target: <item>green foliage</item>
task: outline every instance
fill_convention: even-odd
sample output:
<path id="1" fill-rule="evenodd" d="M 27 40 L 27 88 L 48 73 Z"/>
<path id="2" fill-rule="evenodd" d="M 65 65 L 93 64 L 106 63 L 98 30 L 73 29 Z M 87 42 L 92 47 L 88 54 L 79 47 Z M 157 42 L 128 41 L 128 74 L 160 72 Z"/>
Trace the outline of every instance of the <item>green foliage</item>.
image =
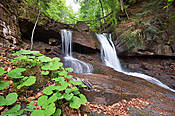
<path id="1" fill-rule="evenodd" d="M 50 58 L 43 55 L 38 52 L 34 51 L 20 50 L 13 54 L 14 56 L 18 56 L 14 58 L 13 63 L 19 67 L 8 72 L 7 75 L 13 79 L 20 79 L 19 83 L 17 86 L 18 89 L 20 89 L 24 86 L 30 86 L 36 82 L 37 81 L 37 77 L 33 76 L 25 76 L 21 75 L 26 73 L 25 72 L 31 70 L 29 69 L 37 67 L 39 68 L 38 73 L 39 73 L 46 76 L 51 77 L 51 80 L 54 81 L 55 85 L 49 86 L 43 89 L 43 93 L 46 94 L 41 96 L 38 99 L 37 105 L 38 105 L 43 109 L 41 110 L 35 110 L 36 106 L 35 107 L 34 102 L 29 103 L 26 108 L 25 111 L 32 112 L 30 116 L 43 116 L 58 115 L 62 114 L 60 109 L 56 107 L 56 103 L 60 102 L 61 101 L 65 101 L 69 102 L 69 106 L 72 108 L 78 109 L 81 105 L 86 103 L 87 101 L 85 96 L 79 92 L 79 90 L 76 86 L 84 87 L 85 85 L 81 84 L 83 83 L 81 82 L 70 80 L 73 77 L 67 73 L 69 72 L 73 72 L 73 68 L 63 68 L 63 63 L 61 63 L 59 58 Z M 2 95 L 0 98 L 2 101 L 6 101 L 7 97 L 9 100 L 8 94 L 6 98 L 6 100 Z M 10 100 L 10 103 L 14 103 L 17 98 L 18 97 L 14 97 L 15 99 Z M 2 102 L 1 105 L 6 105 L 6 102 Z M 8 84 L 6 82 L 6 85 L 4 83 L 4 87 Z M 19 110 L 15 110 L 16 112 Z"/>
<path id="2" fill-rule="evenodd" d="M 0 68 L 0 75 L 1 77 L 4 73 L 4 69 L 2 68 Z"/>
<path id="3" fill-rule="evenodd" d="M 0 90 L 3 90 L 9 85 L 10 81 L 1 81 L 0 84 Z"/>
<path id="4" fill-rule="evenodd" d="M 21 49 L 21 50 L 14 53 L 13 56 L 22 55 L 27 55 L 31 54 L 35 55 L 39 54 L 39 51 L 32 51 Z"/>
<path id="5" fill-rule="evenodd" d="M 81 8 L 80 9 L 80 15 L 79 17 L 81 21 L 85 21 L 85 22 L 89 23 L 92 29 L 96 29 L 98 27 L 102 26 L 102 24 L 109 24 L 116 25 L 117 23 L 117 16 L 120 12 L 120 4 L 118 0 L 101 0 L 101 4 L 99 0 L 82 0 L 84 1 L 80 1 Z M 109 13 L 110 15 L 104 18 L 101 17 L 105 17 L 104 16 L 108 15 Z M 103 18 L 101 20 L 100 18 L 101 18 Z M 103 8 L 103 12 L 102 10 Z"/>
<path id="6" fill-rule="evenodd" d="M 25 77 L 21 80 L 24 82 L 21 82 L 21 84 L 17 86 L 18 89 L 22 88 L 24 86 L 29 86 L 33 85 L 36 81 L 36 77 L 34 76 L 28 76 L 30 77 Z"/>
<path id="7" fill-rule="evenodd" d="M 19 78 L 23 78 L 25 76 L 22 76 L 22 72 L 26 71 L 26 69 L 24 68 L 18 68 L 14 69 L 9 72 L 8 73 L 7 75 L 12 78 L 16 78 L 15 79 Z"/>
<path id="8" fill-rule="evenodd" d="M 16 105 L 9 110 L 2 114 L 1 116 L 20 116 L 18 115 L 26 116 L 21 114 L 23 114 L 23 110 L 19 110 L 21 109 L 21 106 L 17 104 L 18 105 Z"/>
<path id="9" fill-rule="evenodd" d="M 16 102 L 18 96 L 17 93 L 9 93 L 6 97 L 5 99 L 3 96 L 0 96 L 0 102 L 1 100 L 0 105 L 0 106 L 7 105 L 11 105 Z"/>
<path id="10" fill-rule="evenodd" d="M 45 16 L 45 15 L 56 21 L 61 21 L 61 22 L 63 21 L 67 23 L 75 24 L 76 22 L 75 18 L 76 19 L 75 15 L 76 17 L 76 13 L 74 13 L 71 7 L 67 7 L 66 4 L 66 0 L 26 0 L 26 1 L 29 5 L 30 6 L 34 7 L 34 5 L 37 9 L 41 10 L 43 16 Z"/>

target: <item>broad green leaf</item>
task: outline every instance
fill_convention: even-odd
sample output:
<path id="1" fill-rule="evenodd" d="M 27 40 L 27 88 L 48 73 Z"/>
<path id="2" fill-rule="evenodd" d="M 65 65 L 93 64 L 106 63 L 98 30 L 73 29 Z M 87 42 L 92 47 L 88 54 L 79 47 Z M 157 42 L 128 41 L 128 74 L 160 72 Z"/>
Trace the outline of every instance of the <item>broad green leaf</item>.
<path id="1" fill-rule="evenodd" d="M 75 85 L 82 85 L 82 82 L 78 81 L 76 81 L 70 80 L 69 82 Z"/>
<path id="2" fill-rule="evenodd" d="M 36 103 L 40 106 L 43 106 L 48 104 L 47 101 L 48 97 L 44 95 L 38 98 L 38 103 Z"/>
<path id="3" fill-rule="evenodd" d="M 16 102 L 18 96 L 17 93 L 9 93 L 6 97 L 6 105 L 10 105 Z"/>
<path id="4" fill-rule="evenodd" d="M 36 81 L 36 77 L 34 76 L 29 76 L 29 78 L 22 84 L 25 86 L 29 86 L 35 83 Z"/>
<path id="5" fill-rule="evenodd" d="M 73 69 L 71 68 L 65 68 L 65 70 L 69 72 L 73 72 Z"/>
<path id="6" fill-rule="evenodd" d="M 67 94 L 69 93 L 64 93 L 63 95 L 66 100 L 68 101 L 72 100 L 70 99 L 75 95 L 73 93 Z"/>
<path id="7" fill-rule="evenodd" d="M 78 91 L 79 89 L 78 88 L 74 86 L 75 87 L 71 87 L 71 91 L 73 92 L 74 91 Z"/>
<path id="8" fill-rule="evenodd" d="M 86 104 L 87 100 L 85 96 L 82 94 L 78 95 L 80 96 L 81 102 L 82 104 Z"/>
<path id="9" fill-rule="evenodd" d="M 62 76 L 66 77 L 67 76 L 67 72 L 64 70 L 62 71 L 61 72 L 60 70 L 59 75 Z"/>
<path id="10" fill-rule="evenodd" d="M 78 109 L 81 105 L 81 99 L 79 97 L 75 96 L 73 96 L 71 100 L 69 105 L 71 108 Z"/>
<path id="11" fill-rule="evenodd" d="M 58 70 L 62 65 L 62 63 L 60 62 L 50 62 L 45 64 L 40 68 L 43 70 Z"/>
<path id="12" fill-rule="evenodd" d="M 67 78 L 72 78 L 74 76 L 70 75 L 67 75 Z"/>
<path id="13" fill-rule="evenodd" d="M 49 116 L 55 113 L 56 107 L 55 108 L 55 103 L 51 103 L 47 108 L 47 109 L 44 110 L 44 114 L 48 116 Z"/>
<path id="14" fill-rule="evenodd" d="M 12 78 L 22 78 L 25 77 L 20 74 L 25 71 L 27 70 L 24 68 L 17 68 L 15 69 L 14 69 L 9 72 L 8 71 L 8 76 Z"/>
<path id="15" fill-rule="evenodd" d="M 55 116 L 60 116 L 61 114 L 61 109 L 58 108 L 54 114 L 52 115 Z"/>
<path id="16" fill-rule="evenodd" d="M 32 101 L 28 104 L 27 105 L 27 106 L 25 110 L 26 111 L 36 111 L 33 109 L 37 107 L 35 106 L 33 101 Z"/>
<path id="17" fill-rule="evenodd" d="M 1 76 L 5 73 L 3 68 L 0 68 L 0 76 Z"/>
<path id="18" fill-rule="evenodd" d="M 38 59 L 39 61 L 44 62 L 50 62 L 51 60 L 51 58 L 44 56 L 39 56 Z"/>
<path id="19" fill-rule="evenodd" d="M 50 86 L 46 87 L 43 91 L 43 93 L 47 95 L 51 95 L 53 92 L 53 90 L 57 89 L 57 86 Z"/>
<path id="20" fill-rule="evenodd" d="M 30 116 L 46 116 L 48 115 L 45 115 L 44 111 L 42 110 L 36 110 L 32 112 Z"/>
<path id="21" fill-rule="evenodd" d="M 0 96 L 0 106 L 6 105 L 6 99 L 2 96 Z"/>
<path id="22" fill-rule="evenodd" d="M 56 91 L 56 95 L 58 100 L 63 98 L 63 95 L 61 93 L 57 92 Z"/>
<path id="23" fill-rule="evenodd" d="M 79 95 L 81 93 L 77 90 L 72 92 L 76 95 Z"/>
<path id="24" fill-rule="evenodd" d="M 10 81 L 1 81 L 0 84 L 0 90 L 3 90 L 9 85 Z"/>
<path id="25" fill-rule="evenodd" d="M 66 90 L 66 89 L 69 85 L 70 84 L 65 81 L 59 83 L 61 83 L 61 86 L 59 86 L 56 88 L 59 92 L 60 91 Z"/>
<path id="26" fill-rule="evenodd" d="M 23 83 L 16 87 L 19 89 L 24 86 L 30 86 L 36 82 L 36 77 L 34 76 L 29 76 Z"/>
<path id="27" fill-rule="evenodd" d="M 60 60 L 60 58 L 55 57 L 51 60 L 59 62 Z"/>
<path id="28" fill-rule="evenodd" d="M 50 103 L 54 102 L 53 103 L 59 98 L 57 98 L 57 94 L 55 93 L 50 97 L 49 98 L 47 102 Z"/>
<path id="29" fill-rule="evenodd" d="M 22 49 L 22 50 L 17 51 L 17 52 L 11 55 L 15 56 L 18 55 L 22 55 L 35 54 L 33 55 L 39 54 L 39 51 L 31 51 Z"/>
<path id="30" fill-rule="evenodd" d="M 44 75 L 48 75 L 49 73 L 49 71 L 41 71 L 41 74 Z"/>
<path id="31" fill-rule="evenodd" d="M 16 115 L 12 115 L 18 112 L 20 110 L 21 106 L 18 104 L 16 105 L 12 108 L 1 115 L 2 116 L 14 116 Z M 22 113 L 21 112 L 21 114 L 22 114 Z"/>

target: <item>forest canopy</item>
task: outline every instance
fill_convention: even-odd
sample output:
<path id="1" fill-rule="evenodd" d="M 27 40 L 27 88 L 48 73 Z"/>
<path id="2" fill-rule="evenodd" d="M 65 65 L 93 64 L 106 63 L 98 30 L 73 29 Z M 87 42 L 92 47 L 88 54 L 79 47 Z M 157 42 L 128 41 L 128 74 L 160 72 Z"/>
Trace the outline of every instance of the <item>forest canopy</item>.
<path id="1" fill-rule="evenodd" d="M 78 21 L 83 21 L 87 23 L 92 29 L 101 28 L 104 24 L 107 25 L 116 25 L 117 23 L 118 18 L 121 13 L 124 13 L 128 18 L 127 9 L 128 7 L 137 2 L 137 0 L 74 0 L 74 2 L 80 5 L 80 7 L 79 12 L 74 12 L 71 6 L 66 5 L 66 0 L 26 0 L 27 2 L 30 6 L 35 6 L 39 11 L 40 9 L 42 13 L 40 14 L 47 16 L 56 21 L 72 24 L 74 24 Z M 172 4 L 174 0 L 165 0 L 166 3 L 165 8 L 168 8 Z"/>

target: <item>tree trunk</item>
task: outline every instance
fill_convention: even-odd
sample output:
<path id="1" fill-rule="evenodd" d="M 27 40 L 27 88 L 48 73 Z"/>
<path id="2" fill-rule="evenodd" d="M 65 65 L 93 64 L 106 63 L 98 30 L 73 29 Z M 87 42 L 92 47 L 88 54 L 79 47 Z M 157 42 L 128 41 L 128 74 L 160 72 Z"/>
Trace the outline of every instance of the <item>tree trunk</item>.
<path id="1" fill-rule="evenodd" d="M 34 27 L 32 31 L 31 42 L 31 48 L 30 49 L 34 48 L 33 47 L 33 40 L 34 32 L 38 22 L 40 14 L 40 9 L 35 23 Z"/>

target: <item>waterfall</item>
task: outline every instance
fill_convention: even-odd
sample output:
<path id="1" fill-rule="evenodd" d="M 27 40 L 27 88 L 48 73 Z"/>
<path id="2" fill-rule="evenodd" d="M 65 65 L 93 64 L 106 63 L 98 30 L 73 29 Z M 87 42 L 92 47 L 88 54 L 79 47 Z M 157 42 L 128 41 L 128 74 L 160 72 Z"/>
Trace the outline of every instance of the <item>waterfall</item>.
<path id="1" fill-rule="evenodd" d="M 64 64 L 66 67 L 70 67 L 73 68 L 74 72 L 77 73 L 91 73 L 93 68 L 91 65 L 77 59 L 73 57 L 72 52 L 72 31 L 69 31 L 64 29 L 62 30 L 61 30 L 62 46 L 62 53 L 65 55 L 64 60 Z"/>
<path id="2" fill-rule="evenodd" d="M 160 86 L 173 92 L 175 92 L 175 90 L 173 89 L 172 89 L 155 78 L 152 77 L 141 73 L 133 72 L 127 72 L 123 70 L 122 70 L 119 59 L 118 59 L 114 45 L 111 39 L 111 35 L 110 33 L 109 38 L 107 38 L 107 34 L 96 34 L 99 41 L 101 45 L 101 58 L 104 63 L 108 66 L 112 68 L 117 71 L 121 72 L 125 74 L 137 77 L 144 79 L 152 83 Z"/>

